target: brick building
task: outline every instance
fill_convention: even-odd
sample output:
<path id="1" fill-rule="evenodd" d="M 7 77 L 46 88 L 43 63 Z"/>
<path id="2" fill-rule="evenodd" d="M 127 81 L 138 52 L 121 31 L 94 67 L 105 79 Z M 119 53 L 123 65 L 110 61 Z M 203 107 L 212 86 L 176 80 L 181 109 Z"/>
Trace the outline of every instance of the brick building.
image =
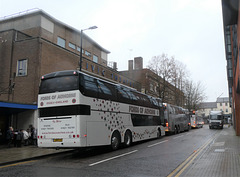
<path id="1" fill-rule="evenodd" d="M 236 133 L 237 136 L 240 136 L 240 60 L 239 51 L 240 45 L 239 47 L 240 41 L 240 15 L 239 11 L 240 5 L 239 0 L 222 0 L 223 25 L 224 31 L 225 45 L 225 49 L 227 65 L 228 86 L 229 90 L 229 95 L 230 103 L 232 110 L 233 123 Z"/>
<path id="2" fill-rule="evenodd" d="M 37 119 L 38 115 L 37 106 L 37 101 L 38 89 L 41 76 L 54 71 L 79 69 L 80 47 L 81 32 L 55 19 L 43 11 L 40 10 L 4 19 L 0 21 L 0 81 L 0 129 L 4 134 L 10 124 L 16 129 L 27 129 L 29 125 L 37 126 Z M 141 84 L 118 73 L 117 68 L 111 68 L 107 66 L 107 56 L 110 52 L 102 47 L 100 45 L 83 33 L 82 38 L 83 58 L 82 67 L 82 71 L 113 82 L 119 83 L 141 90 Z M 2 139 L 0 139 L 1 144 Z"/>
<path id="3" fill-rule="evenodd" d="M 133 79 L 142 84 L 142 92 L 155 97 L 159 97 L 162 98 L 158 95 L 162 94 L 160 92 L 164 91 L 164 102 L 183 107 L 185 102 L 185 100 L 184 93 L 180 90 L 169 83 L 168 82 L 164 83 L 163 79 L 149 69 L 145 68 L 143 68 L 143 58 L 141 57 L 135 57 L 134 60 L 129 60 L 128 65 L 128 70 L 126 71 L 120 71 L 121 74 Z M 165 87 L 164 89 L 162 88 Z"/>

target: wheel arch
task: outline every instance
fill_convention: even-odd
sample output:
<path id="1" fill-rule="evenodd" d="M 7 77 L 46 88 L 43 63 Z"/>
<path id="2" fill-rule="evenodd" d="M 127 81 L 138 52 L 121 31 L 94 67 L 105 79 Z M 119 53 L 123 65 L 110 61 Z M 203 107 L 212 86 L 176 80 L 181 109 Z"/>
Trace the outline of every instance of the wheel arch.
<path id="1" fill-rule="evenodd" d="M 111 145 L 111 139 L 114 134 L 115 134 L 119 137 L 120 141 L 121 142 L 122 142 L 122 138 L 123 139 L 119 130 L 118 129 L 114 129 L 116 130 L 113 130 L 110 136 L 110 139 L 109 140 Z"/>
<path id="2" fill-rule="evenodd" d="M 126 133 L 126 132 L 130 132 L 132 137 L 132 133 L 131 129 L 127 128 L 128 129 L 125 129 L 123 133 L 123 138 L 124 136 Z"/>

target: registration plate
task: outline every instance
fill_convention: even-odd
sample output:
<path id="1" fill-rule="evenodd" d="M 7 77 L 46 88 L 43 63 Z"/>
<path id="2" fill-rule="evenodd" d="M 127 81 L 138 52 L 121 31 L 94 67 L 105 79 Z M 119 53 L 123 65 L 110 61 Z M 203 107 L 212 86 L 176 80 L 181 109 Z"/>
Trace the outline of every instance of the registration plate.
<path id="1" fill-rule="evenodd" d="M 62 139 L 53 139 L 53 142 L 62 142 Z"/>

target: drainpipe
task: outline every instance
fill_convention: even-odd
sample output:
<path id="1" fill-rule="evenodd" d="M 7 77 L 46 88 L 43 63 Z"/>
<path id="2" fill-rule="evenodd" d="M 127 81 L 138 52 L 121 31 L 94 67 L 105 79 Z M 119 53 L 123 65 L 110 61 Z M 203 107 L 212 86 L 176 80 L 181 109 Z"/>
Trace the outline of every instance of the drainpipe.
<path id="1" fill-rule="evenodd" d="M 10 101 L 10 96 L 12 93 L 12 87 L 14 83 L 13 80 L 12 71 L 13 59 L 14 45 L 16 37 L 16 33 L 18 32 L 14 31 L 13 30 L 12 41 L 11 51 L 10 64 L 10 69 L 9 78 L 9 82 L 8 97 L 8 101 Z M 12 100 L 13 102 L 13 97 Z"/>

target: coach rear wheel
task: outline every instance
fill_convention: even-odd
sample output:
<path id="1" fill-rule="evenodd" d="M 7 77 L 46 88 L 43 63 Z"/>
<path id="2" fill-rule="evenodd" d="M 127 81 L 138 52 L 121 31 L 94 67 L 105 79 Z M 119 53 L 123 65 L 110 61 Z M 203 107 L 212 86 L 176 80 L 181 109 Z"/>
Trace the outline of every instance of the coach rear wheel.
<path id="1" fill-rule="evenodd" d="M 130 131 L 126 131 L 124 138 L 124 144 L 127 148 L 128 147 L 132 144 L 132 135 Z"/>
<path id="2" fill-rule="evenodd" d="M 177 134 L 178 133 L 177 126 L 175 126 L 174 130 L 174 134 Z"/>
<path id="3" fill-rule="evenodd" d="M 178 133 L 182 132 L 180 130 L 180 126 L 178 124 L 178 129 L 177 127 Z"/>

